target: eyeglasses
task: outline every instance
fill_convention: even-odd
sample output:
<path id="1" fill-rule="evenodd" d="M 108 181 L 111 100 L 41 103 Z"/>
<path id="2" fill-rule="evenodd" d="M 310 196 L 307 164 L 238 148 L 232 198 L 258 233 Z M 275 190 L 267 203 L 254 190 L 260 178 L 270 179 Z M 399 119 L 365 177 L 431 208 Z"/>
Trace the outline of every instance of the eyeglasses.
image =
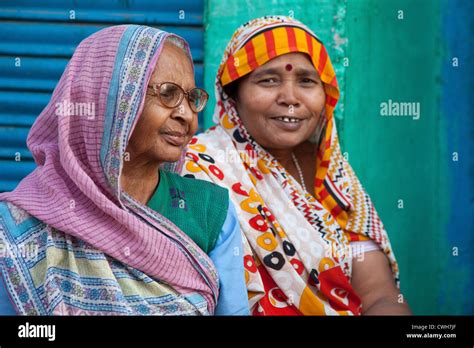
<path id="1" fill-rule="evenodd" d="M 188 91 L 184 91 L 182 87 L 172 82 L 165 82 L 148 86 L 148 90 L 154 91 L 152 95 L 157 96 L 162 104 L 166 107 L 170 108 L 174 108 L 178 106 L 182 103 L 184 96 L 186 96 L 191 108 L 195 112 L 199 112 L 203 110 L 207 102 L 209 96 L 207 92 L 203 89 L 199 88 L 193 88 Z"/>

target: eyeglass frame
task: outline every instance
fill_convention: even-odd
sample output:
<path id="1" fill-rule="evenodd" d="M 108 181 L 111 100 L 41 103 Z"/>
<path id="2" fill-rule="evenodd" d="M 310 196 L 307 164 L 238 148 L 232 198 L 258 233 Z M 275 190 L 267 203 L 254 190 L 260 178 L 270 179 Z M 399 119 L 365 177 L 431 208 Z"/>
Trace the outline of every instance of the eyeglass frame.
<path id="1" fill-rule="evenodd" d="M 178 107 L 182 102 L 185 96 L 189 104 L 192 111 L 198 113 L 204 110 L 205 106 L 206 106 L 209 99 L 209 95 L 206 90 L 202 88 L 196 87 L 190 89 L 186 91 L 179 85 L 173 82 L 169 81 L 148 85 L 147 88 L 149 90 L 153 90 L 154 94 L 152 95 L 157 97 L 163 106 L 172 109 Z M 164 84 L 171 84 L 178 88 L 182 93 L 180 94 L 181 96 L 175 106 L 172 107 L 165 104 L 161 99 L 160 94 L 157 90 Z M 194 103 L 191 103 L 189 99 L 189 92 L 196 89 L 202 91 L 206 97 L 204 104 L 201 110 L 198 111 L 193 109 Z"/>

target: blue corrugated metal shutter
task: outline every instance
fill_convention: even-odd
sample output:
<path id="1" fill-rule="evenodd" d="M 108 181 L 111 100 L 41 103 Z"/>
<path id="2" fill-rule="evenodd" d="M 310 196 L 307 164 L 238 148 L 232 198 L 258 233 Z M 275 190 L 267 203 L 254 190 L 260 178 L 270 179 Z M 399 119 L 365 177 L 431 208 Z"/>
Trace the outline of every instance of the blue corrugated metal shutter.
<path id="1" fill-rule="evenodd" d="M 33 0 L 0 1 L 0 192 L 13 190 L 20 180 L 36 167 L 26 146 L 26 140 L 29 129 L 36 118 L 47 104 L 54 88 L 75 48 L 82 39 L 107 26 L 126 23 L 145 24 L 178 34 L 189 42 L 196 66 L 196 83 L 203 87 L 203 0 L 183 0 L 173 1 L 151 0 L 55 0 L 44 2 Z"/>

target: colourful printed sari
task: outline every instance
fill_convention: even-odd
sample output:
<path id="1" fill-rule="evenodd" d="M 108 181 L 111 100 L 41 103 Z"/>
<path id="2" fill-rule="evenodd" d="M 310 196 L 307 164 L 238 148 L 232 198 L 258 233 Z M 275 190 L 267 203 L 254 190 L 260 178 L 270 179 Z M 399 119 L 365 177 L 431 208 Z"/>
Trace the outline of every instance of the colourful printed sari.
<path id="1" fill-rule="evenodd" d="M 350 242 L 370 240 L 376 243 L 389 259 L 395 280 L 398 286 L 398 267 L 386 232 L 369 197 L 364 190 L 349 164 L 341 154 L 333 114 L 339 95 L 335 73 L 325 47 L 312 31 L 299 22 L 287 17 L 263 17 L 249 22 L 237 29 L 227 47 L 216 78 L 216 107 L 213 119 L 218 125 L 192 139 L 189 147 L 183 173 L 198 178 L 212 181 L 230 189 L 233 202 L 237 208 L 244 239 L 246 281 L 253 315 L 360 315 L 361 302 L 351 285 L 352 261 Z M 309 56 L 323 83 L 326 95 L 326 125 L 323 130 L 317 153 L 317 166 L 311 194 L 302 187 L 271 154 L 266 151 L 249 135 L 238 115 L 234 101 L 223 91 L 225 86 L 261 66 L 273 58 L 291 52 L 302 52 Z"/>
<path id="2" fill-rule="evenodd" d="M 216 270 L 208 256 L 185 234 L 170 221 L 158 213 L 136 201 L 120 189 L 120 178 L 126 146 L 143 108 L 146 89 L 165 40 L 170 40 L 190 55 L 187 43 L 177 36 L 146 26 L 125 25 L 111 27 L 98 32 L 83 41 L 76 50 L 52 95 L 51 100 L 35 122 L 28 136 L 28 145 L 38 167 L 21 182 L 14 191 L 0 195 L 0 246 L 4 252 L 0 258 L 0 267 L 5 287 L 18 313 L 46 315 L 57 314 L 213 314 L 218 296 L 218 283 Z M 34 257 L 28 257 L 19 251 L 35 247 Z M 95 112 L 83 115 L 79 112 L 85 105 Z"/>

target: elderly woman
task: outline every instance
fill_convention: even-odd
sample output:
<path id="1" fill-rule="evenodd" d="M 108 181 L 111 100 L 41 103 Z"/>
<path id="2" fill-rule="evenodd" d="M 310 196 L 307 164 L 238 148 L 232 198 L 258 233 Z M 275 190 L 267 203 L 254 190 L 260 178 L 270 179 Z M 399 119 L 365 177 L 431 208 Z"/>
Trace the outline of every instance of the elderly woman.
<path id="1" fill-rule="evenodd" d="M 299 22 L 286 17 L 271 17 L 256 18 L 237 29 L 226 49 L 216 80 L 217 107 L 214 119 L 217 126 L 191 140 L 183 172 L 187 176 L 209 180 L 231 190 L 231 199 L 238 208 L 239 221 L 244 235 L 244 267 L 249 298 L 253 315 L 327 315 L 410 314 L 409 309 L 398 289 L 398 268 L 387 234 L 370 200 L 347 161 L 341 155 L 333 114 L 339 95 L 336 77 L 325 47 L 312 31 Z"/>
<path id="2" fill-rule="evenodd" d="M 184 178 L 160 168 L 166 162 L 178 168 L 183 148 L 195 133 L 197 126 L 197 113 L 203 109 L 207 100 L 207 92 L 195 87 L 193 66 L 187 43 L 179 37 L 150 27 L 129 25 L 110 27 L 92 35 L 79 45 L 54 92 L 50 102 L 36 121 L 29 134 L 28 145 L 38 166 L 14 191 L 0 195 L 0 269 L 3 282 L 0 282 L 0 314 L 53 315 L 155 314 L 166 315 L 248 314 L 248 305 L 241 248 L 241 234 L 235 210 L 229 200 L 228 191 L 212 183 Z M 81 114 L 85 106 L 94 113 Z"/>

